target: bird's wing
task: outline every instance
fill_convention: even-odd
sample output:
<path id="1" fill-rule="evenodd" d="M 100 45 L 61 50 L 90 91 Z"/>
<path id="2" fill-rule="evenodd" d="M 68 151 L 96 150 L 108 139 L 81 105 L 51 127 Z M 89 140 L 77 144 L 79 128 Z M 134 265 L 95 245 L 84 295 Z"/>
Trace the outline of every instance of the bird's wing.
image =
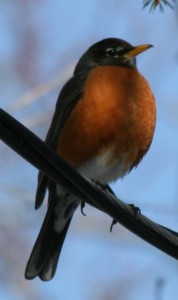
<path id="1" fill-rule="evenodd" d="M 55 150 L 57 142 L 58 137 L 63 126 L 67 118 L 74 107 L 79 100 L 83 91 L 83 88 L 84 80 L 82 76 L 73 76 L 64 86 L 61 91 L 57 100 L 56 108 L 55 111 L 45 142 L 51 149 Z M 35 207 L 36 209 L 40 207 L 44 199 L 47 188 L 50 182 L 49 178 L 43 173 L 40 170 L 38 177 L 38 184 L 36 194 Z"/>

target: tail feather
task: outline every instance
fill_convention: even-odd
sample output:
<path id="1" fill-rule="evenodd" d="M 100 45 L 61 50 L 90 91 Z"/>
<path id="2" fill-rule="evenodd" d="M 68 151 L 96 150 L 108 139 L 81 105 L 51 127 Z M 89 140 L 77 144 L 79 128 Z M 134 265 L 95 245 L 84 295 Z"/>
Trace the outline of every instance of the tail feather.
<path id="1" fill-rule="evenodd" d="M 71 221 L 71 217 L 67 222 L 66 226 L 65 227 L 61 233 L 56 235 L 52 238 L 52 246 L 46 258 L 45 262 L 41 271 L 39 274 L 40 279 L 44 281 L 47 281 L 53 278 L 55 274 L 59 258 L 63 244 L 64 240 L 68 230 Z"/>
<path id="2" fill-rule="evenodd" d="M 65 224 L 61 232 L 57 232 L 54 227 L 54 223 L 56 219 L 55 208 L 55 203 L 51 202 L 49 206 L 41 229 L 35 244 L 32 251 L 30 258 L 29 258 L 25 272 L 25 279 L 33 279 L 38 275 L 42 280 L 46 281 L 52 279 L 55 273 L 59 257 L 63 244 L 64 240 L 70 224 L 74 212 L 69 216 L 71 217 L 66 218 Z M 64 222 L 64 219 L 61 221 Z M 60 220 L 57 221 L 60 222 Z"/>

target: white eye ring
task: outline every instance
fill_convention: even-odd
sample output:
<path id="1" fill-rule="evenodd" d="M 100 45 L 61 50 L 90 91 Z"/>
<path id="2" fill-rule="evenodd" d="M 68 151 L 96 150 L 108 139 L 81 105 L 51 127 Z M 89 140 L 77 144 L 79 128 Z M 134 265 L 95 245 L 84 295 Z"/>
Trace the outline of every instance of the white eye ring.
<path id="1" fill-rule="evenodd" d="M 109 57 L 118 58 L 120 56 L 120 52 L 122 52 L 123 48 L 121 47 L 109 47 L 111 48 L 107 48 L 106 51 L 106 56 Z"/>
<path id="2" fill-rule="evenodd" d="M 116 57 L 117 56 L 118 58 L 118 52 L 116 48 L 110 47 L 112 48 L 107 48 L 106 51 L 106 56 L 109 57 Z"/>

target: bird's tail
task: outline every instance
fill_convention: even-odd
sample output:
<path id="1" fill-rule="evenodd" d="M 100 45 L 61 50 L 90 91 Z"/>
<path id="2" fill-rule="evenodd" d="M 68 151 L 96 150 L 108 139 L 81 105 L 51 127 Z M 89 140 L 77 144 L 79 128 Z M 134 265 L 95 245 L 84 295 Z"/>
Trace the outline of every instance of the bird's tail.
<path id="1" fill-rule="evenodd" d="M 25 272 L 25 279 L 33 279 L 37 276 L 39 276 L 41 280 L 46 281 L 52 279 L 55 273 L 59 257 L 63 244 L 64 240 L 70 224 L 72 217 L 77 205 L 74 202 L 69 205 L 64 205 L 63 212 L 58 215 L 58 211 L 56 208 L 57 204 L 53 203 L 56 201 L 50 203 L 41 229 L 29 259 L 27 265 Z M 64 199 L 60 199 L 60 203 L 63 202 L 64 204 Z M 54 225 L 56 221 L 57 225 Z"/>

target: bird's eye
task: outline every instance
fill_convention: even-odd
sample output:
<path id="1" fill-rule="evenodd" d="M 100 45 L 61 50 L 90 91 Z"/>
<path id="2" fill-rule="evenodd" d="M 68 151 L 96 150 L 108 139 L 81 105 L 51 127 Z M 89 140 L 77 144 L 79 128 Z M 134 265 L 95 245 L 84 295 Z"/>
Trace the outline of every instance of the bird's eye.
<path id="1" fill-rule="evenodd" d="M 118 57 L 118 52 L 117 48 L 110 47 L 112 48 L 107 48 L 106 51 L 106 56 L 109 57 Z"/>

